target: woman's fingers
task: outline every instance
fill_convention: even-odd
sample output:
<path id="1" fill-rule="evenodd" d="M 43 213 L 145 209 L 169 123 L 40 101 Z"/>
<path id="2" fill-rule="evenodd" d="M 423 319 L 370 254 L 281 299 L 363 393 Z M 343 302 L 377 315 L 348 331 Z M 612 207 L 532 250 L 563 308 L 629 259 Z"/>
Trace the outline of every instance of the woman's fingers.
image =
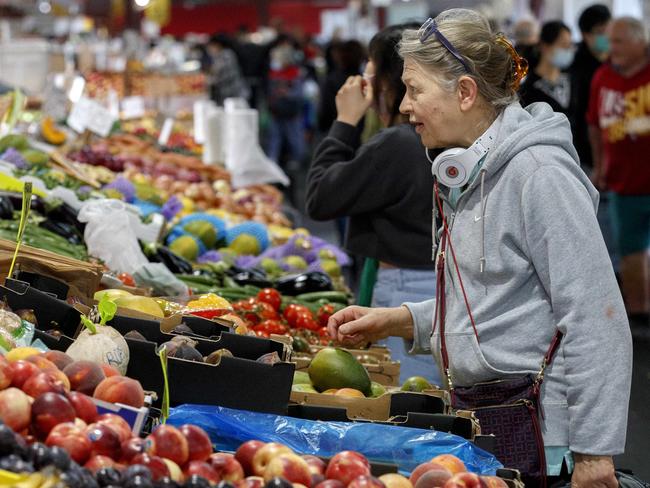
<path id="1" fill-rule="evenodd" d="M 327 327 L 329 335 L 334 339 L 338 339 L 338 331 L 341 325 L 354 320 L 366 313 L 369 309 L 357 306 L 349 306 L 337 312 L 330 317 L 328 321 Z"/>

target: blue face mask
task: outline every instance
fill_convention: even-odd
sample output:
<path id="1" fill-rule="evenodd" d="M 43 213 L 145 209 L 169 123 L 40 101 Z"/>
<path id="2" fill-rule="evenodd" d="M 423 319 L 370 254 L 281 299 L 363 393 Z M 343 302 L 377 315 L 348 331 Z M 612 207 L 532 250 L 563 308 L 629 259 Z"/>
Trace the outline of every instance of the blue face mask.
<path id="1" fill-rule="evenodd" d="M 565 49 L 559 48 L 554 51 L 551 62 L 554 66 L 562 70 L 566 69 L 572 64 L 574 57 L 574 49 Z"/>
<path id="2" fill-rule="evenodd" d="M 609 52 L 610 48 L 610 42 L 608 37 L 604 34 L 598 34 L 595 38 L 593 46 L 594 51 L 600 54 L 604 54 Z"/>

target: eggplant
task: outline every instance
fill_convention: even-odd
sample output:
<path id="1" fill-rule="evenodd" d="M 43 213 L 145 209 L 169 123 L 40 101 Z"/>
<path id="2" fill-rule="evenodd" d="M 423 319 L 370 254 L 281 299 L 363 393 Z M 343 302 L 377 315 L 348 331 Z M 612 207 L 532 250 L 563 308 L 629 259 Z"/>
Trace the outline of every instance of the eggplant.
<path id="1" fill-rule="evenodd" d="M 11 199 L 5 196 L 0 196 L 0 219 L 11 220 L 14 218 L 13 214 L 15 209 Z"/>
<path id="2" fill-rule="evenodd" d="M 66 239 L 69 243 L 77 245 L 83 245 L 83 240 L 82 235 L 80 235 L 76 227 L 68 223 L 54 220 L 50 217 L 48 217 L 37 225 L 48 230 Z"/>
<path id="3" fill-rule="evenodd" d="M 327 291 L 333 290 L 333 285 L 331 280 L 327 274 L 317 271 L 313 271 L 296 275 L 286 276 L 281 278 L 276 281 L 274 287 L 283 295 L 295 296 L 303 293 Z"/>
<path id="4" fill-rule="evenodd" d="M 174 253 L 166 247 L 154 244 L 147 244 L 142 246 L 144 254 L 148 258 L 150 262 L 163 263 L 173 274 L 193 274 L 193 269 L 192 264 L 188 261 Z"/>
<path id="5" fill-rule="evenodd" d="M 273 283 L 264 277 L 260 277 L 259 273 L 255 273 L 250 270 L 245 270 L 232 276 L 233 281 L 235 281 L 237 285 L 242 286 L 251 285 L 260 288 L 265 288 L 272 287 Z"/>

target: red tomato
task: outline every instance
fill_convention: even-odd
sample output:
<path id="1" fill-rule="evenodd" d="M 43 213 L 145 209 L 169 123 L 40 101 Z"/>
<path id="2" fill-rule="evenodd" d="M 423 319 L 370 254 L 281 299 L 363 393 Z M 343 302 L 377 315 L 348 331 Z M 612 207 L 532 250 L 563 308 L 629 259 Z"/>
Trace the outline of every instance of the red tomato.
<path id="1" fill-rule="evenodd" d="M 276 290 L 272 288 L 263 288 L 257 295 L 258 301 L 267 303 L 271 305 L 276 311 L 280 311 L 281 302 L 282 298 L 280 293 Z"/>
<path id="2" fill-rule="evenodd" d="M 260 330 L 255 331 L 255 333 L 258 337 L 266 338 L 269 338 L 270 336 L 270 334 L 268 332 Z"/>
<path id="3" fill-rule="evenodd" d="M 327 329 L 327 327 L 320 327 L 317 331 L 319 336 L 323 338 L 327 338 L 329 340 L 330 338 L 329 333 Z"/>
<path id="4" fill-rule="evenodd" d="M 327 304 L 320 307 L 317 313 L 318 320 L 321 327 L 326 327 L 328 321 L 330 317 L 334 312 L 334 306 L 331 304 Z"/>
<path id="5" fill-rule="evenodd" d="M 119 273 L 118 278 L 125 286 L 134 287 L 136 286 L 133 276 L 128 273 Z"/>
<path id="6" fill-rule="evenodd" d="M 280 318 L 279 314 L 273 307 L 273 306 L 266 302 L 262 301 L 257 303 L 255 310 L 259 316 L 263 320 L 276 320 Z"/>
<path id="7" fill-rule="evenodd" d="M 308 314 L 311 318 L 311 312 L 307 307 L 300 305 L 291 304 L 285 308 L 284 313 L 284 317 L 288 324 L 292 327 L 296 327 L 296 320 L 299 315 L 304 314 Z"/>
<path id="8" fill-rule="evenodd" d="M 270 334 L 276 334 L 280 335 L 287 332 L 287 327 L 278 320 L 265 320 L 255 327 L 255 331 L 262 330 Z"/>
<path id="9" fill-rule="evenodd" d="M 297 316 L 295 323 L 295 327 L 299 329 L 305 329 L 309 330 L 314 331 L 318 330 L 320 328 L 318 323 L 314 320 L 311 314 L 302 313 Z"/>

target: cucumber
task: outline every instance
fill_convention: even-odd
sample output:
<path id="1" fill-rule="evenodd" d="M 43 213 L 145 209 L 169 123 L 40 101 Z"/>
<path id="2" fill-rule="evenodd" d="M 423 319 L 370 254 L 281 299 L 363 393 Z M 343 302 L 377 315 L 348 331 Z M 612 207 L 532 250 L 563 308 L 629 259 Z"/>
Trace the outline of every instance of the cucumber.
<path id="1" fill-rule="evenodd" d="M 349 298 L 347 294 L 343 292 L 335 291 L 325 291 L 321 292 L 317 292 L 305 293 L 298 295 L 295 297 L 297 300 L 309 302 L 316 302 L 322 299 L 328 300 L 330 302 L 335 302 L 345 304 L 349 304 Z"/>

